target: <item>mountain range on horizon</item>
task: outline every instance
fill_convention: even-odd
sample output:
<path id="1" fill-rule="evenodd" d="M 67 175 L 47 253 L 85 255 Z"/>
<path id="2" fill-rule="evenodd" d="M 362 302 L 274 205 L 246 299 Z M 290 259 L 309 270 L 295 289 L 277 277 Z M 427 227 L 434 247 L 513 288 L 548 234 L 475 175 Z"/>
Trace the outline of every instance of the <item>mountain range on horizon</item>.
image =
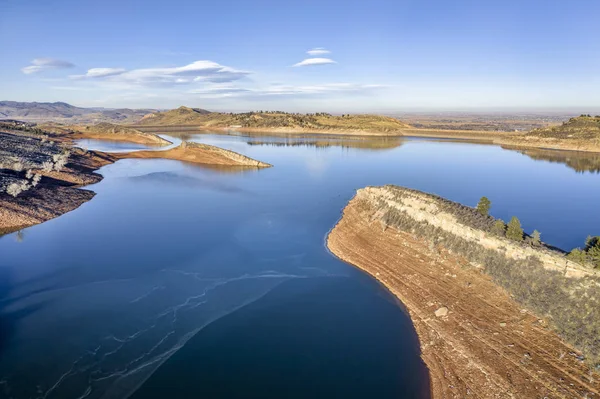
<path id="1" fill-rule="evenodd" d="M 0 119 L 16 119 L 28 122 L 39 122 L 46 121 L 76 123 L 91 123 L 108 122 L 131 123 L 139 120 L 145 115 L 158 111 L 157 109 L 104 108 L 102 107 L 79 107 L 63 102 L 29 102 L 7 101 L 0 101 Z"/>

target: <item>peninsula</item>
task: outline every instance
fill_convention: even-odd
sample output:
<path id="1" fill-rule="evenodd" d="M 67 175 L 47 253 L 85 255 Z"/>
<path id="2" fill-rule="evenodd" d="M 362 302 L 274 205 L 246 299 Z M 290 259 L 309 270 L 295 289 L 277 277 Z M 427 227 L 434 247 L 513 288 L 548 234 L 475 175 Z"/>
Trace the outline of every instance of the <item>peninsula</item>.
<path id="1" fill-rule="evenodd" d="M 95 171 L 101 167 L 121 159 L 130 158 L 154 158 L 171 159 L 200 165 L 230 168 L 265 168 L 271 165 L 228 150 L 204 144 L 183 142 L 178 147 L 162 150 L 145 151 L 111 154 L 95 151 L 87 151 L 73 146 L 73 140 L 81 136 L 96 135 L 103 137 L 113 137 L 117 140 L 139 142 L 134 140 L 142 140 L 156 144 L 170 142 L 152 134 L 139 132 L 129 128 L 114 127 L 102 123 L 100 128 L 84 129 L 82 134 L 71 129 L 55 128 L 47 131 L 31 124 L 16 122 L 0 122 L 0 234 L 11 232 L 55 218 L 80 206 L 94 197 L 95 193 L 80 187 L 99 182 L 103 177 Z"/>
<path id="2" fill-rule="evenodd" d="M 336 256 L 372 275 L 398 297 L 406 307 L 418 334 L 423 359 L 430 371 L 432 397 L 529 398 L 542 397 L 563 398 L 590 397 L 600 394 L 600 379 L 592 367 L 600 362 L 597 340 L 600 325 L 600 278 L 590 264 L 572 262 L 564 254 L 517 230 L 517 234 L 498 220 L 465 206 L 429 194 L 394 186 L 362 188 L 345 208 L 341 219 L 328 236 L 327 245 Z"/>

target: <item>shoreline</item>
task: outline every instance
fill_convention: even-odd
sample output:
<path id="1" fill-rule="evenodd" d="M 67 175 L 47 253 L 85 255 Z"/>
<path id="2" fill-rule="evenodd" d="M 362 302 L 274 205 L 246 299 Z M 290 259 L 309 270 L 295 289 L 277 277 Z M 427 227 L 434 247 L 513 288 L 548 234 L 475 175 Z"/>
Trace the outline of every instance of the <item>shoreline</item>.
<path id="1" fill-rule="evenodd" d="M 170 159 L 207 167 L 239 169 L 256 169 L 272 167 L 272 165 L 256 160 L 235 152 L 206 144 L 181 142 L 182 144 L 174 148 L 163 150 L 146 150 L 123 153 L 110 153 L 99 151 L 88 151 L 75 146 L 72 135 L 66 136 L 60 135 L 54 138 L 67 145 L 71 154 L 65 166 L 60 170 L 45 171 L 34 169 L 34 173 L 39 173 L 41 177 L 39 185 L 19 194 L 15 197 L 4 192 L 0 193 L 0 236 L 12 233 L 55 218 L 76 209 L 93 198 L 97 193 L 82 187 L 100 182 L 104 177 L 95 171 L 118 160 L 135 158 L 148 159 Z M 10 133 L 16 139 L 30 140 L 31 136 Z M 23 179 L 25 172 L 16 172 L 15 177 Z"/>
<path id="2" fill-rule="evenodd" d="M 569 151 L 577 152 L 600 153 L 600 146 L 592 145 L 583 141 L 575 142 L 569 140 L 565 140 L 548 138 L 526 137 L 524 133 L 510 132 L 463 131 L 459 130 L 440 130 L 418 129 L 407 129 L 405 132 L 407 137 L 416 137 L 446 139 L 453 139 L 472 142 L 497 145 L 504 149 L 515 150 L 537 149 L 544 150 Z"/>
<path id="3" fill-rule="evenodd" d="M 457 253 L 435 247 L 427 240 L 383 223 L 383 211 L 367 190 L 362 188 L 344 209 L 340 219 L 327 236 L 326 243 L 328 250 L 342 260 L 370 275 L 387 288 L 406 308 L 419 338 L 422 358 L 429 369 L 432 399 L 472 395 L 483 398 L 540 397 L 580 398 L 587 394 L 600 394 L 600 385 L 596 374 L 580 360 L 578 351 L 558 336 L 547 320 L 524 308 L 503 288 Z M 574 270 L 572 278 L 580 278 Z"/>
<path id="4" fill-rule="evenodd" d="M 424 129 L 419 128 L 405 129 L 386 132 L 380 132 L 364 130 L 324 129 L 276 128 L 237 128 L 217 126 L 185 125 L 130 125 L 134 128 L 150 134 L 161 132 L 196 132 L 217 131 L 225 133 L 237 132 L 246 133 L 264 133 L 276 135 L 298 134 L 339 136 L 372 138 L 385 137 L 418 137 L 436 139 L 445 139 L 497 145 L 502 148 L 515 150 L 532 149 L 545 149 L 549 150 L 600 153 L 600 146 L 592 145 L 586 142 L 546 138 L 526 137 L 525 132 L 486 131 L 464 130 Z"/>
<path id="5" fill-rule="evenodd" d="M 307 134 L 324 135 L 347 136 L 380 137 L 403 137 L 403 130 L 397 130 L 385 132 L 362 130 L 332 129 L 317 129 L 295 128 L 258 128 L 240 127 L 218 126 L 190 125 L 129 125 L 127 126 L 149 133 L 186 131 L 184 132 L 195 131 L 214 131 L 231 132 L 254 133 L 289 134 Z"/>

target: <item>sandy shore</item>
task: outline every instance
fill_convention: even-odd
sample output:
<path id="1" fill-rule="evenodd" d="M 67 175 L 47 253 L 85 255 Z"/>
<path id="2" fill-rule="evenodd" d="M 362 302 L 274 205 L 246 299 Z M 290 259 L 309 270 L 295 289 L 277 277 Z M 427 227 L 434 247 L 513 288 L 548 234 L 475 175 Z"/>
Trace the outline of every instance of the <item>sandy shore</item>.
<path id="1" fill-rule="evenodd" d="M 155 159 L 172 159 L 190 163 L 219 166 L 248 167 L 262 168 L 267 167 L 271 167 L 272 165 L 245 156 L 241 154 L 214 146 L 205 144 L 189 142 L 184 142 L 177 147 L 168 150 L 146 151 L 135 151 L 131 152 L 114 154 L 114 156 L 120 159 L 132 158 Z"/>
<path id="2" fill-rule="evenodd" d="M 600 146 L 587 140 L 563 139 L 528 136 L 524 133 L 518 132 L 469 131 L 432 129 L 408 129 L 404 131 L 404 135 L 408 136 L 460 140 L 498 145 L 504 148 L 517 150 L 530 149 L 542 149 L 585 152 L 600 152 Z"/>
<path id="3" fill-rule="evenodd" d="M 503 289 L 492 282 L 490 278 L 461 257 L 446 251 L 435 251 L 428 242 L 413 235 L 382 224 L 382 212 L 362 189 L 344 210 L 342 218 L 328 236 L 327 245 L 336 256 L 372 275 L 390 290 L 407 308 L 420 340 L 422 357 L 430 372 L 432 398 L 591 398 L 600 396 L 600 379 L 578 358 L 580 354 L 565 342 L 550 328 L 545 320 L 526 310 Z"/>

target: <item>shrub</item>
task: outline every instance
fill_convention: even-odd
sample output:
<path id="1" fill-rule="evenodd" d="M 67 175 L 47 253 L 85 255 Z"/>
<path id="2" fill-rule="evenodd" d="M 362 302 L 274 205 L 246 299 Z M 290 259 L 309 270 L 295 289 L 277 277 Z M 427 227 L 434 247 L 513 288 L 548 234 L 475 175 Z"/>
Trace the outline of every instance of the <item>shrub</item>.
<path id="1" fill-rule="evenodd" d="M 541 234 L 538 230 L 534 230 L 531 237 L 532 243 L 533 245 L 538 246 L 541 244 Z"/>
<path id="2" fill-rule="evenodd" d="M 493 234 L 501 237 L 505 237 L 506 235 L 506 225 L 503 220 L 499 219 L 494 223 L 494 224 L 491 230 Z"/>
<path id="3" fill-rule="evenodd" d="M 42 176 L 39 174 L 34 174 L 32 179 L 31 182 L 32 187 L 36 187 L 41 179 Z"/>
<path id="4" fill-rule="evenodd" d="M 476 210 L 480 213 L 485 216 L 487 216 L 491 207 L 491 202 L 487 197 L 483 196 L 479 201 L 479 202 L 476 207 Z"/>
<path id="5" fill-rule="evenodd" d="M 10 195 L 14 197 L 16 197 L 21 193 L 28 190 L 31 186 L 26 182 L 28 181 L 23 181 L 19 183 L 13 183 L 9 184 L 6 190 L 6 192 Z"/>
<path id="6" fill-rule="evenodd" d="M 54 170 L 59 171 L 65 166 L 68 160 L 70 153 L 69 151 L 65 151 L 59 154 L 55 154 L 53 157 L 54 163 Z"/>
<path id="7" fill-rule="evenodd" d="M 42 170 L 46 172 L 50 172 L 53 170 L 54 166 L 54 164 L 50 161 L 44 161 L 42 165 Z"/>
<path id="8" fill-rule="evenodd" d="M 515 259 L 506 256 L 502 250 L 491 249 L 423 221 L 418 221 L 405 212 L 389 205 L 381 199 L 375 206 L 383 211 L 382 219 L 386 225 L 411 234 L 431 242 L 436 246 L 440 245 L 464 257 L 470 262 L 483 266 L 486 273 L 498 284 L 506 289 L 516 301 L 539 314 L 548 316 L 555 330 L 568 342 L 580 350 L 592 366 L 600 365 L 600 280 L 596 277 L 589 277 L 584 280 L 568 278 L 560 271 L 546 269 L 537 256 L 524 259 Z M 578 248 L 569 254 L 569 258 L 582 257 Z M 500 226 L 503 233 L 505 224 L 499 219 L 493 227 Z M 520 228 L 520 224 L 517 219 L 513 226 Z M 524 234 L 520 229 L 520 240 Z"/>
<path id="9" fill-rule="evenodd" d="M 521 226 L 520 222 L 518 218 L 513 216 L 509 222 L 507 226 L 506 237 L 512 240 L 518 241 L 522 241 L 523 239 L 523 230 Z"/>
<path id="10" fill-rule="evenodd" d="M 584 265 L 585 265 L 587 257 L 586 253 L 584 251 L 579 248 L 574 248 L 567 256 L 567 258 L 579 264 Z"/>

